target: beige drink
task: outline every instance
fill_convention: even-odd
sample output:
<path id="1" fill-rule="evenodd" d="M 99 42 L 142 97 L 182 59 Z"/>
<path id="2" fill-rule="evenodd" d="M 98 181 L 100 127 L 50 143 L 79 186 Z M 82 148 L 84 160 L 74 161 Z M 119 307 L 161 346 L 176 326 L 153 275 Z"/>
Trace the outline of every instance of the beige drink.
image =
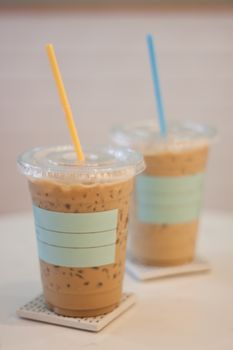
<path id="1" fill-rule="evenodd" d="M 204 174 L 207 160 L 210 141 L 214 134 L 214 130 L 210 129 L 203 125 L 189 124 L 178 124 L 170 127 L 167 138 L 161 138 L 156 130 L 153 122 L 143 122 L 138 125 L 115 131 L 115 140 L 119 144 L 130 145 L 143 153 L 146 166 L 144 173 L 137 178 L 134 196 L 134 206 L 131 218 L 128 250 L 131 257 L 145 264 L 165 266 L 177 265 L 192 261 L 194 257 L 202 195 Z"/>
<path id="2" fill-rule="evenodd" d="M 195 247 L 197 235 L 198 223 L 198 218 L 188 221 L 185 220 L 177 223 L 144 223 L 137 220 L 134 215 L 134 220 L 132 220 L 132 234 L 130 237 L 129 251 L 131 256 L 143 263 L 153 265 L 169 266 L 182 264 L 193 260 L 195 252 Z M 181 180 L 183 176 L 198 174 L 204 172 L 207 160 L 208 150 L 207 145 L 189 150 L 174 152 L 170 151 L 152 154 L 144 156 L 146 167 L 144 174 L 149 176 L 168 177 L 180 177 Z M 134 205 L 137 206 L 137 198 Z"/>
<path id="3" fill-rule="evenodd" d="M 117 151 L 112 152 L 100 151 L 88 158 L 86 164 L 74 169 L 69 165 L 62 172 L 58 165 L 53 169 L 52 176 L 41 176 L 41 178 L 29 177 L 29 186 L 33 203 L 40 261 L 41 275 L 45 300 L 49 308 L 60 314 L 70 316 L 90 316 L 99 315 L 110 311 L 118 305 L 122 294 L 122 287 L 125 265 L 125 257 L 128 223 L 129 200 L 133 189 L 134 176 L 139 170 L 138 166 L 143 170 L 143 162 L 139 155 L 122 151 L 122 158 Z M 59 230 L 48 228 L 53 213 L 58 220 L 53 225 L 63 225 Z M 116 218 L 113 228 L 107 230 L 103 228 L 107 221 L 112 222 L 108 214 Z M 63 152 L 55 152 L 57 158 L 66 163 L 69 157 L 65 154 L 65 162 Z M 53 150 L 48 150 L 46 157 L 54 159 Z M 68 218 L 66 226 L 62 222 Z M 39 156 L 44 159 L 43 151 Z M 95 157 L 95 163 L 90 159 Z M 75 226 L 71 223 L 75 219 Z M 85 230 L 92 225 L 92 229 Z M 70 259 L 73 253 L 73 260 Z"/>

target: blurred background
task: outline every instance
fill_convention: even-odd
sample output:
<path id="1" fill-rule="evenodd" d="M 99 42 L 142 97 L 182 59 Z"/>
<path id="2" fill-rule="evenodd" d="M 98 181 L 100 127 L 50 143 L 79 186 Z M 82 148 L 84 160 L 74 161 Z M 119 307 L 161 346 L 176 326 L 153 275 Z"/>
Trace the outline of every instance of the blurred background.
<path id="1" fill-rule="evenodd" d="M 219 140 L 211 149 L 206 180 L 205 208 L 229 211 L 233 210 L 233 170 L 232 161 L 233 139 L 233 12 L 232 1 L 113 1 L 28 1 L 0 1 L 0 157 L 1 170 L 0 193 L 0 214 L 30 210 L 30 201 L 25 178 L 18 173 L 16 165 L 16 156 L 29 148 L 41 145 L 49 145 L 70 143 L 70 139 L 49 66 L 44 47 L 49 41 L 54 44 L 59 63 L 80 135 L 82 144 L 102 143 L 108 140 L 108 132 L 112 125 L 155 116 L 154 100 L 145 37 L 146 33 L 151 32 L 155 37 L 163 96 L 167 117 L 171 120 L 188 120 L 201 121 L 215 125 L 219 132 Z"/>

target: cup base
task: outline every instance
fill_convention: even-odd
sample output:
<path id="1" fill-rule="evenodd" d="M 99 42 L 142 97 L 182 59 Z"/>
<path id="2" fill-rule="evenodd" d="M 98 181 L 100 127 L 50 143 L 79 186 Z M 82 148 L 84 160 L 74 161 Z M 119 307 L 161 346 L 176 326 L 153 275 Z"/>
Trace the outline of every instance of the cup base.
<path id="1" fill-rule="evenodd" d="M 121 285 L 116 288 L 112 290 L 99 293 L 85 294 L 67 295 L 69 294 L 64 295 L 44 288 L 44 299 L 48 309 L 59 315 L 65 316 L 76 317 L 89 317 L 102 315 L 110 312 L 119 305 L 120 301 L 122 297 L 122 287 Z"/>
<path id="2" fill-rule="evenodd" d="M 119 304 L 119 303 L 103 308 L 91 310 L 71 310 L 58 307 L 51 304 L 47 302 L 45 302 L 48 309 L 59 315 L 71 317 L 92 317 L 102 315 L 110 312 L 114 310 Z"/>
<path id="3" fill-rule="evenodd" d="M 187 223 L 167 224 L 163 225 L 159 224 L 145 224 L 139 223 L 137 227 L 136 226 L 132 227 L 128 251 L 129 249 L 130 256 L 136 261 L 145 265 L 158 266 L 177 266 L 192 262 L 195 256 L 195 250 L 197 237 L 198 219 Z"/>
<path id="4" fill-rule="evenodd" d="M 193 256 L 189 257 L 188 257 L 180 259 L 175 259 L 161 260 L 141 258 L 137 258 L 133 257 L 130 259 L 133 261 L 135 261 L 141 264 L 151 266 L 159 266 L 163 267 L 176 266 L 183 265 L 191 262 L 195 259 L 194 258 Z"/>

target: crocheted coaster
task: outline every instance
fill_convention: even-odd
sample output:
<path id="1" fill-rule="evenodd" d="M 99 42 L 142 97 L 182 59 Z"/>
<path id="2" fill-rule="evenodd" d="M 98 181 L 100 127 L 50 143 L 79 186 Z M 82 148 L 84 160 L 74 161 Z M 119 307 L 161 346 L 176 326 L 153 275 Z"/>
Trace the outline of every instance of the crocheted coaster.
<path id="1" fill-rule="evenodd" d="M 44 302 L 43 294 L 33 299 L 21 307 L 17 310 L 17 314 L 19 317 L 34 320 L 67 327 L 76 328 L 81 330 L 85 330 L 94 332 L 98 332 L 123 313 L 132 306 L 135 302 L 135 295 L 132 293 L 123 293 L 123 295 L 119 306 L 109 313 L 94 317 L 86 317 L 82 318 L 78 317 L 68 317 L 55 314 L 53 311 L 48 310 Z"/>
<path id="2" fill-rule="evenodd" d="M 127 260 L 126 265 L 126 270 L 130 275 L 139 280 L 142 281 L 161 278 L 181 275 L 205 272 L 211 270 L 211 265 L 204 259 L 197 256 L 193 262 L 182 265 L 166 267 L 150 266 L 141 264 L 135 261 Z"/>

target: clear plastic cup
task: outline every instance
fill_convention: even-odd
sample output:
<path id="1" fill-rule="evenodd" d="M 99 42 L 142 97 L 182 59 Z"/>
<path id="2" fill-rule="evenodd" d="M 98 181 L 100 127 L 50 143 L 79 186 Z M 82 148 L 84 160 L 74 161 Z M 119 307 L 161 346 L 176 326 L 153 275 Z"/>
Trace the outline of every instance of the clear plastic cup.
<path id="1" fill-rule="evenodd" d="M 131 216 L 129 240 L 129 253 L 131 257 L 145 264 L 166 266 L 183 264 L 193 260 L 195 253 L 195 248 L 201 204 L 205 169 L 210 145 L 216 137 L 216 130 L 208 125 L 189 122 L 177 123 L 171 123 L 168 128 L 168 132 L 166 137 L 161 136 L 155 122 L 152 119 L 114 128 L 112 132 L 112 138 L 115 144 L 135 149 L 143 154 L 146 165 L 146 170 L 136 180 L 134 196 L 134 208 Z"/>
<path id="2" fill-rule="evenodd" d="M 19 156 L 18 163 L 20 170 L 27 178 L 32 199 L 41 275 L 45 300 L 48 307 L 58 314 L 69 316 L 93 316 L 102 314 L 110 311 L 118 305 L 122 294 L 122 284 L 125 266 L 125 256 L 128 221 L 128 211 L 130 196 L 133 190 L 134 176 L 144 170 L 144 162 L 142 156 L 136 152 L 120 148 L 102 147 L 95 147 L 84 150 L 85 156 L 85 162 L 78 162 L 72 146 L 60 146 L 62 147 L 35 148 Z"/>

